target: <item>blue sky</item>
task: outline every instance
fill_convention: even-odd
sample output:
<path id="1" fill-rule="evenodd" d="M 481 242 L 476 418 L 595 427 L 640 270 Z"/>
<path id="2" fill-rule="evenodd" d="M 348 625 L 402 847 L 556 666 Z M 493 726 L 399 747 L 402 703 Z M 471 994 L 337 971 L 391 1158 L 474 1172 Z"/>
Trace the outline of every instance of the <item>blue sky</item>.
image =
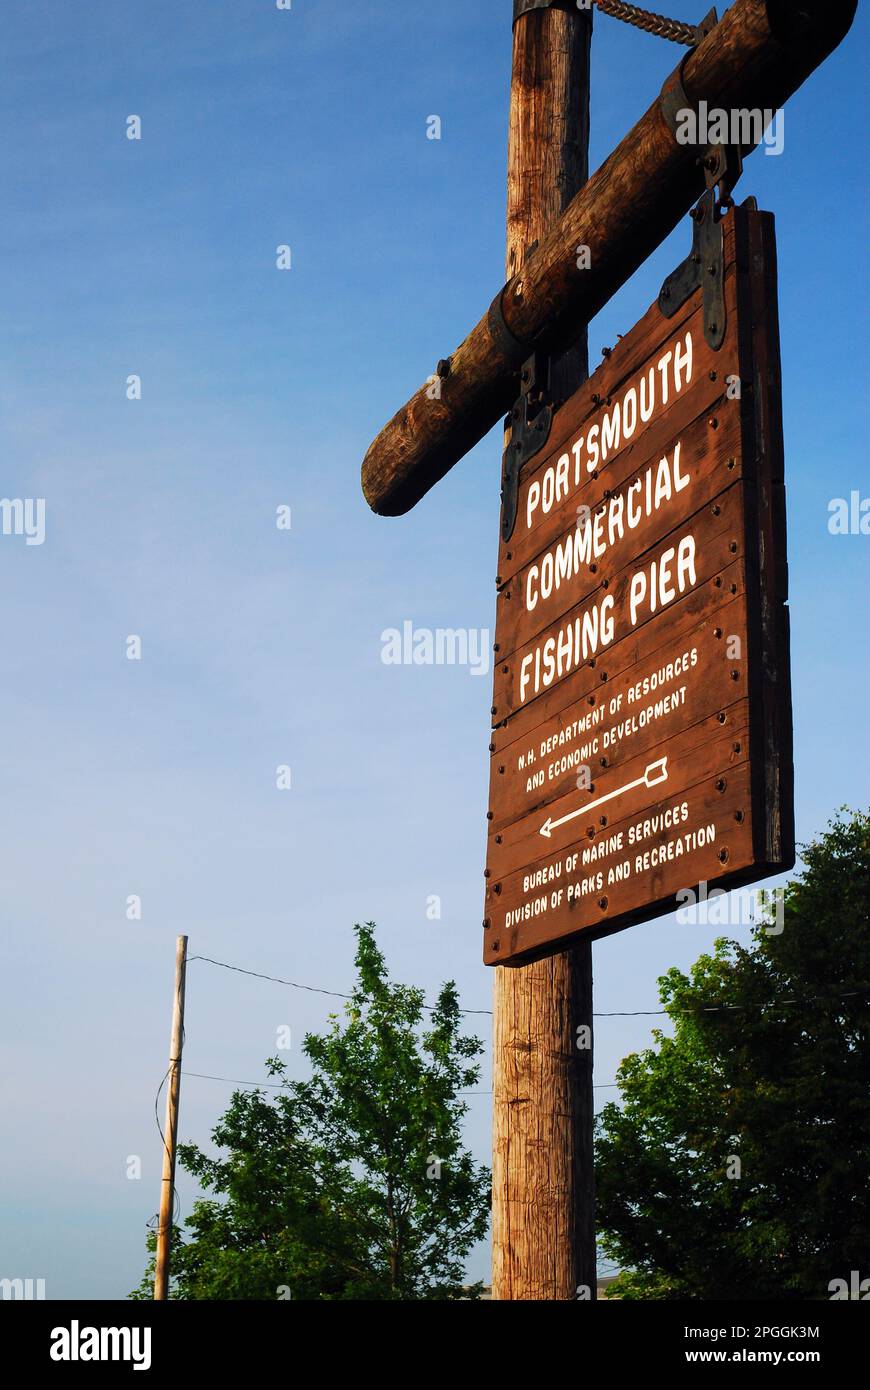
<path id="1" fill-rule="evenodd" d="M 359 492 L 359 464 L 374 433 L 475 323 L 502 280 L 510 0 L 354 4 L 352 0 L 186 4 L 15 0 L 4 15 L 2 109 L 2 495 L 46 498 L 45 544 L 0 535 L 3 606 L 0 838 L 3 885 L 0 1276 L 46 1278 L 48 1297 L 123 1297 L 142 1275 L 146 1221 L 157 1211 L 160 1159 L 153 1098 L 166 1066 L 175 935 L 188 932 L 191 952 L 338 991 L 351 982 L 354 920 L 374 919 L 394 975 L 429 988 L 455 977 L 467 1008 L 490 1008 L 491 977 L 480 963 L 490 681 L 461 668 L 384 666 L 380 632 L 410 619 L 416 626 L 492 628 L 501 441 L 493 433 L 407 518 L 374 518 Z M 787 106 L 783 155 L 751 157 L 738 192 L 777 214 L 790 544 L 798 838 L 808 839 L 840 804 L 867 805 L 867 537 L 828 534 L 829 499 L 869 490 L 865 430 L 866 209 L 858 201 L 868 21 L 862 13 L 843 47 Z M 256 1081 L 283 1025 L 292 1027 L 291 1073 L 304 1074 L 298 1040 L 324 1023 L 331 1001 L 193 963 L 188 971 L 187 1069 Z M 592 167 L 596 167 L 652 99 L 681 54 L 676 47 L 598 16 L 594 44 Z M 595 946 L 597 1011 L 655 1009 L 657 976 L 672 964 L 689 965 L 717 932 L 660 918 Z M 687 221 L 614 298 L 590 329 L 591 361 L 640 317 L 690 243 Z M 607 1086 L 622 1055 L 648 1042 L 650 1019 L 602 1019 L 596 1034 L 596 1083 Z M 231 1093 L 227 1084 L 191 1078 L 183 1084 L 181 1137 L 203 1141 Z M 471 1097 L 467 1139 L 482 1160 L 489 1156 L 489 1098 Z M 672 17 L 698 20 L 704 4 L 670 0 Z M 127 895 L 142 895 L 142 922 L 126 920 Z M 277 765 L 292 766 L 292 791 L 275 789 Z M 127 635 L 142 636 L 142 661 L 126 660 Z M 277 245 L 292 247 L 292 271 L 275 269 Z M 124 137 L 129 114 L 142 117 L 142 141 Z M 126 1179 L 127 1156 L 142 1156 L 142 1180 Z M 426 140 L 428 115 L 441 115 L 442 140 Z M 277 506 L 292 507 L 292 530 L 275 528 Z M 129 375 L 141 376 L 142 400 L 126 399 Z M 426 917 L 429 895 L 442 898 L 441 920 Z M 180 1176 L 183 1213 L 195 1190 Z M 482 1248 L 470 1273 L 488 1271 Z"/>

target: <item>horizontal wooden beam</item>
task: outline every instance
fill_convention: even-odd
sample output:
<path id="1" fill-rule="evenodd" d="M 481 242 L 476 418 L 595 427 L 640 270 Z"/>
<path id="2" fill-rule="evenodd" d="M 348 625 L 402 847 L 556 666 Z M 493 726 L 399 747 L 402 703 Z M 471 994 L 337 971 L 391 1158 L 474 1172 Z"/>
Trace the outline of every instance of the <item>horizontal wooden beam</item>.
<path id="1" fill-rule="evenodd" d="M 847 35 L 858 0 L 736 0 L 713 31 L 684 58 L 659 97 L 566 208 L 561 217 L 450 358 L 437 382 L 430 378 L 384 428 L 367 451 L 362 467 L 362 491 L 373 510 L 382 515 L 403 515 L 472 448 L 511 406 L 518 394 L 518 368 L 536 347 L 555 353 L 567 345 L 674 228 L 705 189 L 696 145 L 679 143 L 662 101 L 679 80 L 691 108 L 706 102 L 709 110 L 777 110 Z M 588 269 L 578 250 L 589 247 Z M 743 145 L 745 155 L 756 146 Z"/>

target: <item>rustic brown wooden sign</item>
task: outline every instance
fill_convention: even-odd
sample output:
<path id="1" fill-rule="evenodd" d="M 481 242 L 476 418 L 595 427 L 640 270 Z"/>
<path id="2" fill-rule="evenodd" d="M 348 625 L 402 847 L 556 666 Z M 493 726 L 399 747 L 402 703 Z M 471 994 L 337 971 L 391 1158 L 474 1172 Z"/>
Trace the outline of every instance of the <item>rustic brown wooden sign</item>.
<path id="1" fill-rule="evenodd" d="M 698 287 L 670 317 L 655 304 L 581 389 L 556 412 L 547 444 L 519 472 L 514 531 L 500 544 L 483 959 L 489 964 L 518 963 L 560 950 L 580 935 L 600 937 L 676 907 L 680 890 L 737 886 L 793 866 L 792 755 L 781 397 L 773 217 L 746 204 L 724 218 L 721 278 L 725 319 L 710 333 L 711 309 Z"/>

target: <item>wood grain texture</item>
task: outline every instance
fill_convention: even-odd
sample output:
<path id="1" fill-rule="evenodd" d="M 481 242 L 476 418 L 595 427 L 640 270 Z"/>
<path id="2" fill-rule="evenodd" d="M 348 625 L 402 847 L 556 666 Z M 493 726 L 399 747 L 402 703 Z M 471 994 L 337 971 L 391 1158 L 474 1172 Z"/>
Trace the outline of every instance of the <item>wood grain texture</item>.
<path id="1" fill-rule="evenodd" d="M 494 971 L 493 1104 L 493 1298 L 500 1300 L 575 1300 L 582 1285 L 595 1299 L 596 1277 L 594 1221 L 592 1047 L 577 1048 L 578 1027 L 592 1024 L 592 945 L 585 944 L 519 969 Z M 530 12 L 515 24 L 508 159 L 507 276 L 511 277 L 522 264 L 527 247 L 544 236 L 587 177 L 590 14 L 552 9 Z M 586 376 L 585 335 L 554 368 L 553 379 L 568 397 Z"/>
<path id="2" fill-rule="evenodd" d="M 518 520 L 515 536 L 499 550 L 501 570 L 523 563 L 498 591 L 483 959 L 516 965 L 586 936 L 593 940 L 671 909 L 703 878 L 721 888 L 736 887 L 794 867 L 794 844 L 784 471 L 773 218 L 749 200 L 725 218 L 727 336 L 718 354 L 694 354 L 699 373 L 682 376 L 684 390 L 586 480 L 581 469 L 565 479 L 565 494 L 540 521 L 530 512 Z M 620 344 L 620 350 L 582 386 L 561 414 L 583 425 L 591 396 L 616 401 L 638 368 L 635 338 L 661 351 L 647 314 Z M 635 514 L 632 530 L 603 539 L 607 509 L 647 478 L 645 511 Z M 684 471 L 679 492 L 663 488 L 660 509 L 652 491 L 649 464 L 661 448 L 665 464 L 679 449 Z M 584 529 L 564 541 L 573 506 L 584 495 L 591 503 Z M 556 544 L 565 561 L 546 590 L 538 579 Z M 718 394 L 724 374 L 741 391 L 731 399 L 693 396 L 697 386 Z M 553 476 L 553 450 L 521 478 L 521 494 L 547 467 Z M 673 557 L 685 542 L 692 554 L 681 581 L 672 581 Z M 742 798 L 725 815 L 739 766 Z M 601 521 L 599 552 L 591 550 L 590 520 Z M 636 580 L 656 594 L 655 604 L 637 600 Z M 701 288 L 692 294 L 686 326 L 696 321 Z M 677 825 L 662 813 L 691 806 Z M 696 793 L 709 783 L 723 800 Z M 608 631 L 596 621 L 607 604 Z M 651 577 L 669 575 L 665 591 Z"/>

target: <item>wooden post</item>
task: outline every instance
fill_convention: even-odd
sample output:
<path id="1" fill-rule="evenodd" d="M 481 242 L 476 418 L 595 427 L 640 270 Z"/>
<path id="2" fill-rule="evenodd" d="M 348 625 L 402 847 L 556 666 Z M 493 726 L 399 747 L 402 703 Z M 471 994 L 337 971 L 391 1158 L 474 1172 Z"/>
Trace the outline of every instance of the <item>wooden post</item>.
<path id="1" fill-rule="evenodd" d="M 592 946 L 584 941 L 565 952 L 521 968 L 496 968 L 494 985 L 493 1132 L 493 1299 L 564 1300 L 595 1296 L 596 1278 L 592 1152 Z M 527 248 L 546 234 L 588 177 L 590 11 L 554 6 L 521 13 L 514 26 L 508 167 L 507 279 L 519 272 Z M 550 379 L 558 396 L 570 395 L 589 375 L 585 328 L 580 339 L 555 365 Z M 587 1040 L 577 1029 L 588 1027 L 588 1046 L 577 1046 Z"/>
<path id="2" fill-rule="evenodd" d="M 168 1295 L 176 1158 L 176 1151 L 184 1022 L 185 978 L 188 937 L 178 935 L 176 943 L 175 978 L 164 1136 L 164 1145 L 161 1192 L 157 1234 L 154 1300 L 166 1300 Z"/>

